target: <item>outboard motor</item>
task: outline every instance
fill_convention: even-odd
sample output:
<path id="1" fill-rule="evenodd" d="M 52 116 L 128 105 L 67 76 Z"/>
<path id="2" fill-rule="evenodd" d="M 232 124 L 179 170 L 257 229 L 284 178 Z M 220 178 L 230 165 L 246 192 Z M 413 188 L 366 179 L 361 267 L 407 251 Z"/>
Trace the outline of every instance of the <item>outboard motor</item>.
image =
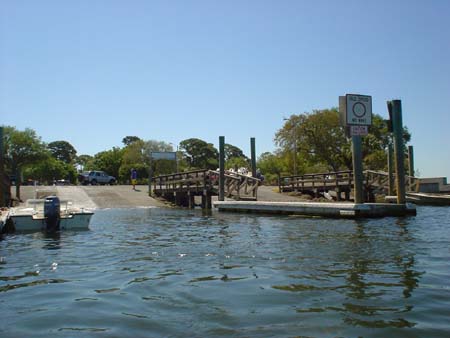
<path id="1" fill-rule="evenodd" d="M 60 226 L 60 201 L 58 197 L 54 196 L 48 196 L 50 197 L 46 197 L 44 204 L 44 214 L 46 225 L 46 230 L 51 232 L 59 230 Z"/>

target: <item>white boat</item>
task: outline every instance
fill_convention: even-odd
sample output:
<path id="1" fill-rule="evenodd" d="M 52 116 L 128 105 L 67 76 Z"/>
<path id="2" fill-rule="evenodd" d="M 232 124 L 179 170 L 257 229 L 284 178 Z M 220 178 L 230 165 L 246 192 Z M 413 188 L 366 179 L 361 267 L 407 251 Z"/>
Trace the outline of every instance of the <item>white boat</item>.
<path id="1" fill-rule="evenodd" d="M 44 230 L 48 231 L 69 230 L 85 230 L 89 229 L 90 220 L 94 213 L 90 210 L 77 208 L 73 206 L 71 201 L 65 200 L 60 200 L 54 197 L 49 197 L 45 199 L 35 199 L 27 200 L 26 207 L 21 207 L 11 208 L 4 226 L 1 232 L 28 231 L 39 231 Z M 56 202 L 56 209 L 49 212 L 49 204 Z"/>

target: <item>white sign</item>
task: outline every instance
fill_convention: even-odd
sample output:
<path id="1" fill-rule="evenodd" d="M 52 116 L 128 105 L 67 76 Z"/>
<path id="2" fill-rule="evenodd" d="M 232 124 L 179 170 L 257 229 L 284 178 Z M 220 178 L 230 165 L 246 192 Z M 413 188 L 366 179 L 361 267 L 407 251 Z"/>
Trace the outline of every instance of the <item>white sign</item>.
<path id="1" fill-rule="evenodd" d="M 155 160 L 163 159 L 170 160 L 176 160 L 176 152 L 151 152 L 151 158 Z"/>
<path id="2" fill-rule="evenodd" d="M 363 125 L 367 126 L 372 124 L 372 98 L 371 96 L 351 94 L 346 94 L 346 125 Z"/>
<path id="3" fill-rule="evenodd" d="M 368 126 L 364 125 L 365 126 L 361 125 L 362 126 L 350 126 L 350 136 L 364 136 L 368 135 Z"/>

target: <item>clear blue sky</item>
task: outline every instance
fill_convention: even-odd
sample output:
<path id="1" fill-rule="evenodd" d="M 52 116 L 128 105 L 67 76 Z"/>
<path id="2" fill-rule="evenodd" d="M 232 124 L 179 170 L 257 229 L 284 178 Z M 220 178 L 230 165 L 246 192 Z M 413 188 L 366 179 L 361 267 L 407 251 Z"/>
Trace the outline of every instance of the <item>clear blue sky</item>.
<path id="1" fill-rule="evenodd" d="M 45 142 L 67 140 L 82 154 L 91 154 L 118 146 L 125 135 L 176 143 L 193 136 L 217 144 L 220 135 L 249 154 L 249 137 L 256 137 L 257 154 L 274 150 L 273 136 L 290 114 L 337 106 L 339 94 L 354 93 L 373 95 L 373 111 L 387 117 L 386 100 L 402 99 L 404 119 L 413 136 L 416 164 L 422 176 L 450 176 L 449 136 L 450 118 L 450 0 L 413 1 L 184 1 L 118 0 L 37 1 L 1 0 L 0 6 L 0 123 L 21 128 L 32 127 Z"/>

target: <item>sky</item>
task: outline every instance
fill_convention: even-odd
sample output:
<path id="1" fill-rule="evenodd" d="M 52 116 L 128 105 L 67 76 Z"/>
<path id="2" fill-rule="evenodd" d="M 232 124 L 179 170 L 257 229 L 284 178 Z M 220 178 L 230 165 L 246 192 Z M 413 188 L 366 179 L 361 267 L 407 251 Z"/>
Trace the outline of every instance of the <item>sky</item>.
<path id="1" fill-rule="evenodd" d="M 388 118 L 386 100 L 402 99 L 403 121 L 411 133 L 416 167 L 421 177 L 450 176 L 450 0 L 309 1 L 268 0 L 190 1 L 114 0 L 40 1 L 0 0 L 0 124 L 35 130 L 44 142 L 63 140 L 70 142 L 80 154 L 91 154 L 121 146 L 125 135 L 177 144 L 188 137 L 200 138 L 217 146 L 220 135 L 250 156 L 250 137 L 255 137 L 257 154 L 275 150 L 274 135 L 283 125 L 283 119 L 291 115 L 338 106 L 338 97 L 347 93 L 372 95 L 373 112 Z"/>

